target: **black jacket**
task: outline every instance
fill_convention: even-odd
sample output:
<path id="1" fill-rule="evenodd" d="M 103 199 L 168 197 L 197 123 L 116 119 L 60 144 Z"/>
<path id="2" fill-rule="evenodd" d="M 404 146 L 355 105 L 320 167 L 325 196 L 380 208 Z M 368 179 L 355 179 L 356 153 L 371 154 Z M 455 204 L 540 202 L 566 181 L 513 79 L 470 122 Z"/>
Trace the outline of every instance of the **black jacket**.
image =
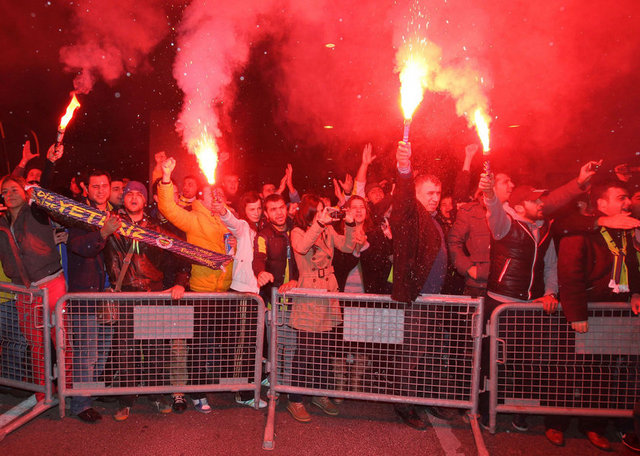
<path id="1" fill-rule="evenodd" d="M 171 252 L 145 244 L 139 243 L 132 256 L 130 264 L 126 271 L 122 282 L 121 291 L 160 291 L 165 289 L 164 278 L 165 270 L 171 270 L 176 261 L 174 256 Z M 107 244 L 104 251 L 106 266 L 111 285 L 115 286 L 123 265 L 124 260 L 132 245 L 133 241 L 117 232 L 107 238 Z M 169 235 L 171 234 L 162 228 L 157 220 L 145 215 L 136 225 Z M 176 274 L 174 285 L 182 285 L 186 290 L 188 286 L 190 265 L 186 265 L 183 269 Z M 121 219 L 134 223 L 123 209 L 116 212 Z"/>
<path id="2" fill-rule="evenodd" d="M 392 299 L 401 302 L 412 302 L 418 297 L 428 277 L 435 259 L 439 252 L 442 241 L 440 233 L 435 225 L 436 221 L 416 198 L 415 194 L 414 181 L 412 175 L 405 175 L 398 173 L 397 182 L 393 197 L 393 208 L 390 221 L 393 235 L 393 280 Z"/>
<path id="3" fill-rule="evenodd" d="M 271 224 L 267 224 L 256 235 L 254 247 L 254 257 L 252 266 L 256 277 L 263 271 L 271 273 L 274 277 L 274 282 L 268 284 L 261 288 L 261 296 L 270 302 L 270 290 L 273 286 L 277 287 L 281 286 L 284 282 L 287 263 L 287 258 L 289 265 L 289 280 L 298 280 L 299 275 L 290 242 L 290 230 L 283 232 L 277 230 Z"/>
<path id="4" fill-rule="evenodd" d="M 549 228 L 549 223 L 545 223 L 540 229 L 537 243 L 525 224 L 512 218 L 509 232 L 502 239 L 498 240 L 492 238 L 490 252 L 490 270 L 487 289 L 488 291 L 522 300 L 532 300 L 543 296 L 545 291 L 544 272 L 544 257 L 552 239 Z"/>

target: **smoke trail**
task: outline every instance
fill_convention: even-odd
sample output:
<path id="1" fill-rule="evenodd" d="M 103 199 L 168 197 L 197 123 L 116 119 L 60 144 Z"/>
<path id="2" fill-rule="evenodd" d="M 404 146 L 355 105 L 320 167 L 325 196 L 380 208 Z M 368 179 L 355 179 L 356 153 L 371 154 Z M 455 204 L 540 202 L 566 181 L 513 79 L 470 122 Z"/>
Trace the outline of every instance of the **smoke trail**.
<path id="1" fill-rule="evenodd" d="M 173 75 L 184 95 L 182 109 L 175 128 L 181 134 L 184 145 L 192 152 L 196 154 L 206 175 L 211 183 L 215 169 L 210 169 L 212 163 L 210 159 L 207 166 L 203 162 L 205 153 L 217 153 L 216 138 L 221 137 L 220 124 L 221 116 L 225 116 L 233 104 L 235 84 L 232 84 L 232 77 L 235 71 L 247 63 L 252 40 L 261 31 L 258 16 L 270 8 L 270 2 L 266 1 L 246 0 L 229 3 L 215 3 L 205 0 L 194 0 L 184 12 L 178 31 L 178 48 L 173 70 Z"/>
<path id="2" fill-rule="evenodd" d="M 162 39 L 169 32 L 163 12 L 163 2 L 159 0 L 138 0 L 134 2 L 126 0 L 83 0 L 73 3 L 73 21 L 78 37 L 77 44 L 63 47 L 60 51 L 60 58 L 67 71 L 78 73 L 74 80 L 74 89 L 80 93 L 89 93 L 98 77 L 111 84 L 126 71 L 132 73 L 143 63 L 145 57 Z"/>

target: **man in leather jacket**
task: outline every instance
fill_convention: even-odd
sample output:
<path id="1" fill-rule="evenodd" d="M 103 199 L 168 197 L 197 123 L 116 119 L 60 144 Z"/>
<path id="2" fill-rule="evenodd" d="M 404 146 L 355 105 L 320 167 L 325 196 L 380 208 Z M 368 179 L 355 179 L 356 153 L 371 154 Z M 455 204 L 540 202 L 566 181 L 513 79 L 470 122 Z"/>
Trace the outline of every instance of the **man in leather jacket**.
<path id="1" fill-rule="evenodd" d="M 111 284 L 121 283 L 121 292 L 158 292 L 164 289 L 163 279 L 165 271 L 170 269 L 174 259 L 169 251 L 141 244 L 116 232 L 108 238 L 104 253 L 106 267 Z M 115 367 L 119 372 L 120 382 L 125 386 L 135 387 L 141 380 L 142 357 L 147 370 L 144 374 L 150 376 L 146 383 L 150 386 L 167 384 L 169 369 L 169 340 L 162 338 L 146 340 L 140 347 L 134 339 L 133 315 L 135 304 L 120 303 L 119 318 L 114 334 L 112 354 L 117 357 L 114 361 Z M 130 181 L 124 189 L 124 207 L 114 214 L 122 220 L 156 231 L 164 232 L 158 221 L 145 214 L 144 209 L 147 198 L 147 190 L 141 182 Z M 175 275 L 175 285 L 166 291 L 171 292 L 171 299 L 180 299 L 188 285 L 189 275 L 187 267 Z M 118 422 L 127 419 L 136 396 L 120 396 L 120 408 L 114 417 Z M 149 398 L 155 402 L 159 411 L 166 413 L 171 412 L 171 406 L 161 397 L 154 395 Z"/>

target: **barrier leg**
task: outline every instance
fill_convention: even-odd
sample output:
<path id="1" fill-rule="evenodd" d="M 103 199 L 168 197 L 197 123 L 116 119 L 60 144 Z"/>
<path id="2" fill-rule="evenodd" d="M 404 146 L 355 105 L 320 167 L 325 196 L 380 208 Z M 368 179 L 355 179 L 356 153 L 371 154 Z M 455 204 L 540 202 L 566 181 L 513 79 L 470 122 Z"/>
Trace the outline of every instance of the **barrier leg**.
<path id="1" fill-rule="evenodd" d="M 263 444 L 262 448 L 266 450 L 274 450 L 275 418 L 276 399 L 275 394 L 269 394 L 269 402 L 268 411 L 263 440 Z"/>
<path id="2" fill-rule="evenodd" d="M 479 424 L 479 415 L 470 413 L 468 415 L 474 438 L 474 439 L 478 453 L 478 456 L 490 456 L 484 442 Z"/>
<path id="3" fill-rule="evenodd" d="M 34 418 L 50 409 L 58 404 L 58 401 L 54 399 L 50 402 L 36 401 L 36 396 L 32 395 L 27 399 L 22 402 L 0 416 L 0 441 L 3 440 L 6 435 L 22 426 Z"/>

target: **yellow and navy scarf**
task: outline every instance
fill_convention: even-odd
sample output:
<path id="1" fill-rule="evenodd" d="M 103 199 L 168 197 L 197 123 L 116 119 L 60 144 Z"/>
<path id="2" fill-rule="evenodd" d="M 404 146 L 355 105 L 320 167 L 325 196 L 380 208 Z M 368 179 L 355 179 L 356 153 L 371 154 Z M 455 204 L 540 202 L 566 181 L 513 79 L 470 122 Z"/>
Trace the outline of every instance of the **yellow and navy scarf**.
<path id="1" fill-rule="evenodd" d="M 622 246 L 618 247 L 608 231 L 605 227 L 602 227 L 600 231 L 610 251 L 614 257 L 611 279 L 610 278 L 609 286 L 614 293 L 622 293 L 629 292 L 628 275 L 628 271 L 626 263 L 627 245 L 626 231 L 622 233 Z"/>

